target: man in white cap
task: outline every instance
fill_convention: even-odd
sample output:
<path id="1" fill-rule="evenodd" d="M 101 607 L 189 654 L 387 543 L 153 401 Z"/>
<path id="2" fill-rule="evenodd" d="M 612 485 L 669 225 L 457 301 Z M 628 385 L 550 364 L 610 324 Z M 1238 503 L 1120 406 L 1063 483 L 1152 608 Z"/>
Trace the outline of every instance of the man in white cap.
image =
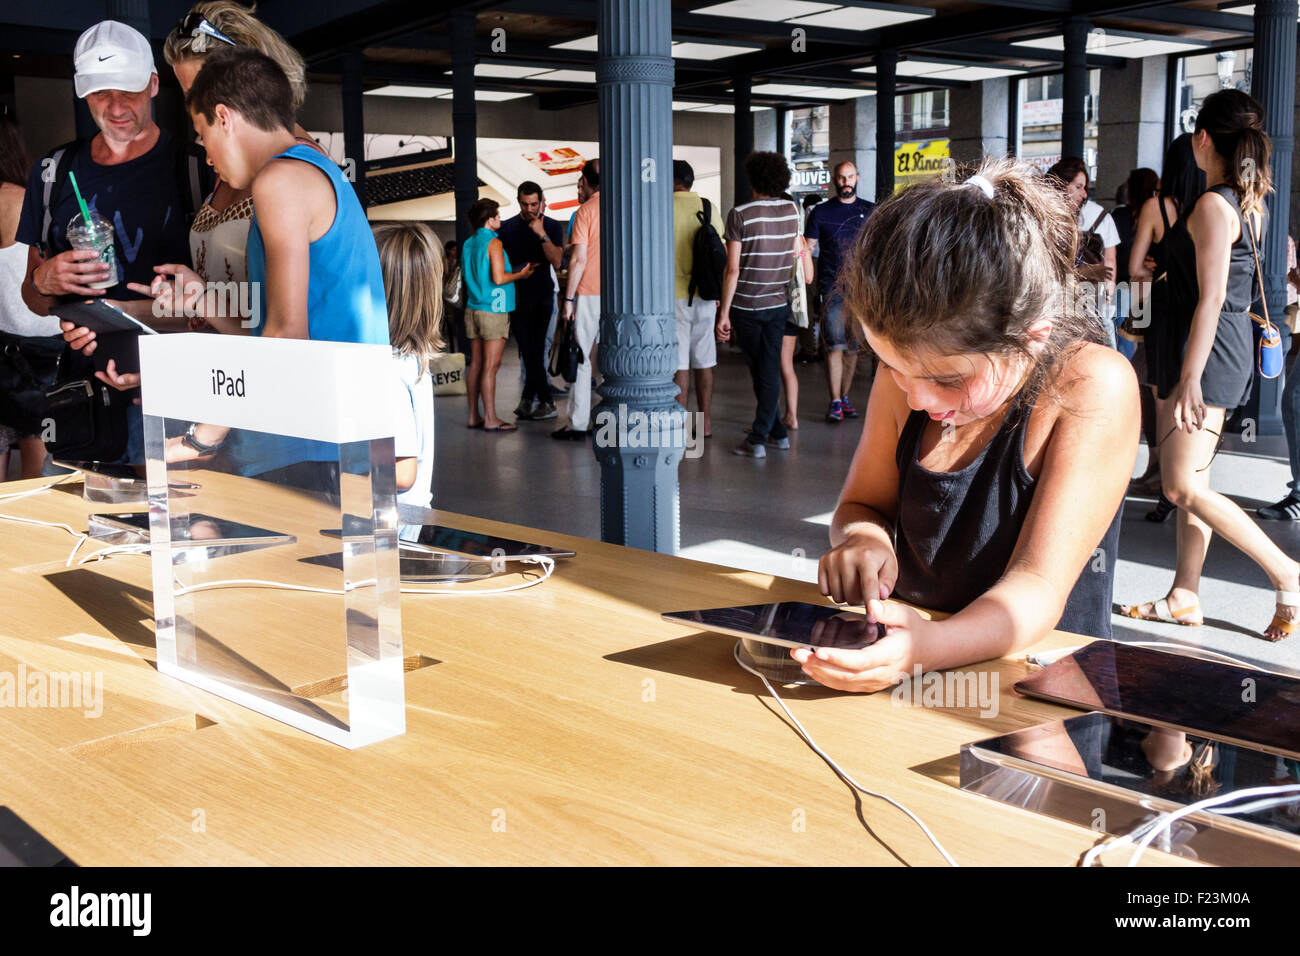
<path id="1" fill-rule="evenodd" d="M 212 177 L 201 150 L 184 144 L 155 124 L 151 107 L 159 82 L 149 41 L 134 28 L 108 19 L 88 29 L 79 38 L 74 51 L 75 93 L 85 100 L 99 133 L 61 145 L 35 164 L 30 175 L 16 238 L 30 247 L 22 295 L 31 311 L 46 316 L 58 305 L 102 296 L 144 320 L 152 320 L 152 301 L 127 289 L 127 282 L 150 284 L 155 264 L 190 263 L 189 222 L 212 187 Z M 94 250 L 73 250 L 66 231 L 83 218 L 70 175 L 90 211 L 113 227 L 117 275 L 113 275 Z M 138 369 L 134 336 L 121 333 L 100 337 L 93 364 L 101 371 L 112 357 L 120 372 Z M 142 443 L 132 440 L 129 454 L 142 452 Z"/>

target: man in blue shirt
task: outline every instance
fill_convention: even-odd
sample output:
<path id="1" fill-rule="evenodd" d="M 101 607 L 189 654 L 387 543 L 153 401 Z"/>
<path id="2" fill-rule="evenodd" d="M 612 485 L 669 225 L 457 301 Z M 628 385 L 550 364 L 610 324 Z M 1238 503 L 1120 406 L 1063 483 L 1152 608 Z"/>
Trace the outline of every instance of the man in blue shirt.
<path id="1" fill-rule="evenodd" d="M 830 404 L 826 417 L 827 423 L 838 423 L 845 417 L 856 418 L 858 414 L 848 397 L 857 361 L 858 345 L 854 337 L 847 333 L 843 300 L 834 292 L 839 271 L 856 236 L 876 206 L 856 196 L 858 173 L 853 162 L 843 161 L 834 168 L 832 180 L 837 196 L 814 207 L 807 217 L 804 234 L 817 258 L 817 284 L 823 302 L 822 311 L 823 334 L 827 350 L 826 370 Z"/>
<path id="2" fill-rule="evenodd" d="M 517 192 L 520 213 L 502 223 L 498 234 L 510 262 L 519 268 L 524 263 L 532 263 L 537 267 L 530 276 L 515 283 L 516 304 L 509 320 L 519 347 L 525 378 L 521 399 L 515 411 L 516 418 L 522 420 L 542 420 L 555 418 L 557 414 L 545 368 L 545 350 L 546 336 L 555 304 L 555 287 L 551 267 L 560 268 L 565 229 L 559 220 L 545 216 L 546 205 L 542 188 L 536 182 L 526 181 L 519 185 Z"/>

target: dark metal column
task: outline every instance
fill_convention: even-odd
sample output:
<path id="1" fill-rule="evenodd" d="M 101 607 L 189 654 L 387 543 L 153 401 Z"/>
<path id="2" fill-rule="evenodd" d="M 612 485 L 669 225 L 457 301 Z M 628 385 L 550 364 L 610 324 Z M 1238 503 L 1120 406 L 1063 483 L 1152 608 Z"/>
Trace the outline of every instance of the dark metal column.
<path id="1" fill-rule="evenodd" d="M 876 54 L 876 93 L 875 97 L 876 117 L 876 201 L 882 201 L 893 195 L 895 179 L 896 98 L 897 92 L 896 69 L 898 58 L 897 50 L 883 49 Z"/>
<path id="2" fill-rule="evenodd" d="M 675 399 L 676 331 L 674 315 L 671 100 L 674 72 L 672 57 L 670 0 L 599 0 L 597 73 L 601 170 L 601 318 L 597 359 L 605 379 L 598 390 L 603 399 L 593 418 L 594 451 L 601 467 L 601 522 L 604 541 L 675 554 L 679 545 L 679 497 L 677 469 L 687 444 L 686 413 Z M 737 123 L 749 118 L 748 104 L 737 103 Z"/>
<path id="3" fill-rule="evenodd" d="M 734 113 L 733 128 L 735 205 L 751 202 L 752 197 L 744 165 L 746 159 L 754 150 L 753 114 L 751 107 L 751 97 L 752 77 L 747 74 L 734 77 Z"/>
<path id="4" fill-rule="evenodd" d="M 1252 93 L 1264 107 L 1266 128 L 1273 145 L 1271 169 L 1274 192 L 1268 202 L 1270 215 L 1261 252 L 1268 311 L 1273 323 L 1283 325 L 1286 290 L 1287 239 L 1289 220 L 1293 161 L 1297 42 L 1297 0 L 1260 0 L 1255 4 L 1252 80 Z M 1281 430 L 1280 404 L 1285 375 L 1271 380 L 1261 379 L 1256 371 L 1256 390 L 1251 404 L 1256 406 L 1259 434 L 1279 434 Z M 1252 409 L 1239 416 L 1244 420 Z"/>
<path id="5" fill-rule="evenodd" d="M 343 67 L 341 87 L 345 160 L 344 169 L 353 179 L 353 186 L 359 202 L 366 208 L 363 97 L 363 54 L 359 48 L 349 48 L 342 53 Z"/>
<path id="6" fill-rule="evenodd" d="M 1085 101 L 1088 93 L 1087 42 L 1089 31 L 1089 21 L 1081 17 L 1071 17 L 1065 21 L 1063 30 L 1064 38 L 1062 129 L 1062 157 L 1083 157 L 1084 140 Z"/>
<path id="7" fill-rule="evenodd" d="M 478 198 L 476 109 L 474 85 L 476 14 L 472 11 L 460 11 L 453 15 L 451 23 L 451 44 L 453 75 L 453 96 L 452 119 L 455 160 L 454 167 L 454 184 L 456 216 L 456 234 L 458 245 L 469 238 L 472 231 L 466 219 L 468 210 Z"/>

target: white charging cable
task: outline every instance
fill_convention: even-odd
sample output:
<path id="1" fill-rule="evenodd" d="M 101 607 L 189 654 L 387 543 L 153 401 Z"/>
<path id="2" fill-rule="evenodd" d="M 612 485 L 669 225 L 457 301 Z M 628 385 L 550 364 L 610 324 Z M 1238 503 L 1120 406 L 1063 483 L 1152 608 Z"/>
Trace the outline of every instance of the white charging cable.
<path id="1" fill-rule="evenodd" d="M 1080 863 L 1080 867 L 1090 867 L 1104 853 L 1126 846 L 1135 846 L 1134 851 L 1126 865 L 1130 867 L 1135 866 L 1143 853 L 1161 834 L 1168 831 L 1177 820 L 1202 809 L 1221 814 L 1235 814 L 1270 808 L 1300 800 L 1300 783 L 1279 786 L 1250 788 L 1218 795 L 1163 813 L 1125 835 L 1107 840 L 1093 847 L 1085 854 Z M 1255 797 L 1271 797 L 1238 807 L 1223 806 L 1242 799 Z"/>
<path id="2" fill-rule="evenodd" d="M 321 588 L 255 579 L 231 579 L 184 586 L 174 590 L 174 595 L 178 596 L 196 591 L 224 587 L 267 587 L 281 589 L 343 595 L 358 588 L 376 585 L 375 579 L 368 579 L 358 582 L 346 582 L 343 589 Z M 399 589 L 402 593 L 439 594 L 462 596 L 475 596 L 505 593 L 535 586 L 542 583 L 550 577 L 554 568 L 554 559 L 544 554 L 519 558 L 522 563 L 541 565 L 542 573 L 521 583 L 499 588 L 464 590 L 452 588 L 422 588 L 403 586 Z"/>
<path id="3" fill-rule="evenodd" d="M 885 801 L 908 816 L 921 830 L 947 862 L 954 867 L 959 866 L 923 822 L 907 808 L 886 795 L 865 788 L 859 784 L 817 745 L 803 726 L 794 716 L 766 677 L 758 670 L 750 670 L 761 680 L 769 693 L 791 721 L 806 744 L 832 768 L 834 772 L 858 791 L 868 796 Z M 748 670 L 739 657 L 740 645 L 739 640 L 733 649 L 733 655 L 741 666 Z"/>

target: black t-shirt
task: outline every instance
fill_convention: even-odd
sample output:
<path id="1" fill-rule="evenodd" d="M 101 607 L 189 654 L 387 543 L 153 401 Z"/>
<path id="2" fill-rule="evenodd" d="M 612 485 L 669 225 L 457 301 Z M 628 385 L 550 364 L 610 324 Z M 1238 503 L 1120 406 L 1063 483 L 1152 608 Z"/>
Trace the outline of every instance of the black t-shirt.
<path id="1" fill-rule="evenodd" d="M 516 297 L 535 302 L 553 295 L 555 290 L 549 265 L 540 240 L 519 214 L 503 222 L 498 234 L 513 270 L 518 272 L 527 261 L 541 264 L 530 276 L 515 283 Z M 558 220 L 543 216 L 543 226 L 551 242 L 558 247 L 562 247 L 564 235 L 563 226 Z"/>
<path id="2" fill-rule="evenodd" d="M 119 165 L 106 166 L 93 162 L 90 139 L 81 140 L 71 163 L 65 167 L 73 172 L 88 207 L 114 225 L 119 284 L 103 291 L 107 299 L 133 299 L 142 297 L 126 288 L 125 282 L 150 283 L 154 277 L 153 266 L 168 263 L 190 263 L 189 230 L 182 190 L 190 188 L 176 153 L 181 147 L 166 130 L 161 130 L 157 143 L 146 154 Z M 16 240 L 34 246 L 40 243 L 44 217 L 42 164 L 39 160 L 30 172 Z M 51 196 L 51 224 L 49 239 L 52 255 L 72 248 L 65 235 L 70 220 L 81 215 L 75 194 L 65 172 L 63 183 L 55 183 Z M 205 163 L 200 166 L 200 192 L 206 196 L 214 186 L 210 168 Z"/>
<path id="3" fill-rule="evenodd" d="M 169 263 L 190 263 L 188 209 L 181 190 L 189 190 L 188 176 L 176 153 L 183 147 L 163 128 L 156 143 L 146 154 L 121 164 L 106 166 L 92 161 L 91 139 L 81 139 L 60 183 L 56 181 L 51 192 L 50 254 L 54 255 L 72 248 L 65 234 L 70 221 L 81 213 L 67 170 L 73 172 L 87 207 L 114 225 L 119 284 L 105 289 L 103 298 L 121 300 L 144 298 L 126 287 L 127 281 L 148 285 L 154 278 L 153 266 Z M 16 237 L 17 241 L 36 247 L 41 241 L 44 218 L 43 161 L 38 161 L 30 173 Z M 94 357 L 96 366 L 102 368 L 108 357 L 115 357 L 120 371 L 135 371 L 139 365 L 131 333 L 117 333 L 101 337 L 101 346 Z M 201 162 L 199 181 L 201 195 L 208 196 L 214 184 L 211 168 Z M 76 301 L 84 297 L 71 295 L 60 297 L 61 302 Z"/>
<path id="4" fill-rule="evenodd" d="M 817 270 L 818 290 L 822 295 L 826 295 L 835 282 L 846 255 L 864 224 L 875 208 L 875 204 L 857 197 L 848 204 L 833 197 L 812 208 L 806 221 L 804 233 L 805 237 L 818 242 L 818 266 Z"/>

